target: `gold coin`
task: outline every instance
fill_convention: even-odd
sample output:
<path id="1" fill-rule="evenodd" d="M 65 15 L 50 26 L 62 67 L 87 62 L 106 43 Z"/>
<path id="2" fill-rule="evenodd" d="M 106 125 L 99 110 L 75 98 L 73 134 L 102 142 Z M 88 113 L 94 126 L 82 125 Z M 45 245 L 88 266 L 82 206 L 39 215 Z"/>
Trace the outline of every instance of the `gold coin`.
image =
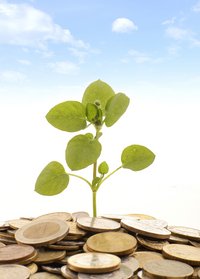
<path id="1" fill-rule="evenodd" d="M 139 264 L 138 260 L 137 260 L 131 256 L 126 256 L 121 258 L 121 263 L 125 265 L 131 269 L 134 274 L 139 268 Z"/>
<path id="2" fill-rule="evenodd" d="M 88 231 L 97 232 L 114 231 L 120 229 L 120 227 L 121 227 L 119 223 L 115 221 L 102 218 L 90 217 L 89 217 L 78 218 L 77 223 L 78 227 L 79 227 L 83 229 Z"/>
<path id="3" fill-rule="evenodd" d="M 87 217 L 89 217 L 89 214 L 87 212 L 81 211 L 79 212 L 75 212 L 70 215 L 72 215 L 72 219 L 75 223 L 76 222 L 78 218 Z"/>
<path id="4" fill-rule="evenodd" d="M 157 240 L 146 238 L 143 237 L 138 235 L 137 237 L 136 237 L 139 243 L 139 244 L 148 249 L 158 251 L 162 251 L 164 245 L 169 244 L 169 242 L 165 240 Z"/>
<path id="5" fill-rule="evenodd" d="M 70 270 L 67 266 L 67 265 L 63 266 L 61 268 L 61 273 L 64 278 L 71 279 L 78 279 L 78 276 L 76 272 Z"/>
<path id="6" fill-rule="evenodd" d="M 138 260 L 139 264 L 139 267 L 142 268 L 143 268 L 144 264 L 148 262 L 149 261 L 155 260 L 164 259 L 162 255 L 163 254 L 157 253 L 159 252 L 145 251 L 138 251 L 133 253 L 133 257 Z"/>
<path id="7" fill-rule="evenodd" d="M 190 265 L 178 261 L 170 260 L 158 260 L 154 261 L 151 261 L 144 264 L 143 270 L 145 271 L 144 273 L 148 276 L 155 278 L 173 278 L 182 279 L 187 278 L 193 274 L 194 270 Z"/>
<path id="8" fill-rule="evenodd" d="M 22 245 L 14 244 L 12 245 L 8 245 L 4 247 L 0 248 L 0 262 L 1 264 L 6 263 L 15 263 L 18 261 L 25 260 L 35 254 L 35 250 L 32 246 L 26 245 Z"/>
<path id="9" fill-rule="evenodd" d="M 15 219 L 13 220 L 9 220 L 8 222 L 9 226 L 13 229 L 18 229 L 24 226 L 25 225 L 30 223 L 32 221 L 25 219 Z"/>
<path id="10" fill-rule="evenodd" d="M 86 232 L 78 227 L 76 222 L 70 221 L 67 222 L 67 223 L 69 227 L 69 231 L 67 237 L 72 236 L 74 236 L 80 238 L 84 237 L 86 234 Z"/>
<path id="11" fill-rule="evenodd" d="M 70 213 L 64 212 L 52 212 L 54 213 L 50 213 L 39 216 L 36 218 L 34 219 L 36 220 L 51 219 L 58 219 L 64 221 L 70 221 L 72 219 L 72 215 Z"/>
<path id="12" fill-rule="evenodd" d="M 68 232 L 69 230 L 69 226 L 63 221 L 55 219 L 46 219 L 42 220 L 33 221 L 29 224 L 28 224 L 17 230 L 18 231 L 15 233 L 15 237 L 18 243 L 29 244 L 37 246 L 40 246 L 46 244 L 52 244 L 64 238 Z"/>
<path id="13" fill-rule="evenodd" d="M 121 262 L 120 258 L 114 255 L 103 253 L 96 253 L 90 252 L 92 253 L 83 253 L 72 256 L 68 258 L 68 266 L 71 270 L 79 272 L 90 273 L 101 273 L 110 272 L 120 268 L 119 267 Z"/>
<path id="14" fill-rule="evenodd" d="M 179 260 L 186 263 L 196 266 L 200 265 L 200 249 L 189 245 L 177 244 L 169 244 L 163 247 L 163 254 L 166 258 Z"/>
<path id="15" fill-rule="evenodd" d="M 26 267 L 20 265 L 12 264 L 8 264 L 6 265 L 0 265 L 0 278 L 3 279 L 25 279 L 29 278 L 31 274 L 29 269 Z"/>
<path id="16" fill-rule="evenodd" d="M 137 244 L 137 242 L 136 238 L 126 233 L 116 232 L 106 232 L 102 233 L 99 233 L 92 236 L 88 238 L 87 242 L 86 242 L 88 249 L 94 251 L 94 252 L 109 253 L 117 255 L 127 255 L 133 252 Z"/>
<path id="17" fill-rule="evenodd" d="M 122 227 L 123 227 L 129 231 L 140 234 L 145 236 L 154 238 L 159 239 L 167 239 L 169 238 L 171 233 L 167 229 L 160 227 L 155 226 L 151 224 L 148 224 L 139 219 L 139 221 L 135 220 L 122 219 L 121 223 Z"/>
<path id="18" fill-rule="evenodd" d="M 33 261 L 37 264 L 47 264 L 52 263 L 58 260 L 60 260 L 64 258 L 66 254 L 66 251 L 55 251 L 43 249 L 40 249 L 38 252 L 36 259 Z"/>
<path id="19" fill-rule="evenodd" d="M 123 264 L 121 264 L 119 269 L 115 271 L 107 273 L 101 274 L 91 274 L 79 273 L 78 275 L 78 279 L 111 279 L 109 278 L 116 279 L 128 279 L 132 277 L 133 273 L 131 269 L 125 265 Z"/>
<path id="20" fill-rule="evenodd" d="M 192 241 L 190 239 L 189 243 L 193 246 L 199 248 L 200 248 L 200 242 Z"/>
<path id="21" fill-rule="evenodd" d="M 48 272 L 38 272 L 36 273 L 32 275 L 31 275 L 30 279 L 62 279 L 64 278 L 60 275 L 55 274 L 51 274 Z"/>
<path id="22" fill-rule="evenodd" d="M 145 214 L 139 214 L 135 213 L 137 214 L 126 214 L 125 216 L 135 217 L 141 220 L 150 220 L 157 219 L 155 217 Z"/>
<path id="23" fill-rule="evenodd" d="M 23 265 L 27 265 L 33 262 L 37 256 L 37 252 L 35 249 L 35 253 L 27 258 L 23 260 L 17 261 L 17 263 Z"/>
<path id="24" fill-rule="evenodd" d="M 169 242 L 177 244 L 188 244 L 189 242 L 189 240 L 188 239 L 177 236 L 176 236 L 172 234 L 168 240 L 169 240 Z"/>
<path id="25" fill-rule="evenodd" d="M 179 236 L 188 238 L 188 239 L 200 241 L 200 230 L 192 228 L 179 226 L 169 226 L 168 229 L 169 230 L 174 234 Z"/>
<path id="26" fill-rule="evenodd" d="M 26 267 L 29 269 L 31 274 L 33 274 L 37 272 L 38 270 L 38 266 L 34 263 L 30 263 L 32 264 L 28 264 Z"/>

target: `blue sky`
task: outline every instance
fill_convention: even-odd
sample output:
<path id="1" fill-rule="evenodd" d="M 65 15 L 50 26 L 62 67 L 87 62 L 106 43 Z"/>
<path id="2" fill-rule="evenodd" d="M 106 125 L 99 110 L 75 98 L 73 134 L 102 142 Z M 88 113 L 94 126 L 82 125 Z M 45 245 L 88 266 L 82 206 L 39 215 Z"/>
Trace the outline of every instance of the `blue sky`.
<path id="1" fill-rule="evenodd" d="M 138 174 L 126 174 L 126 188 L 123 175 L 112 179 L 110 189 L 99 192 L 99 199 L 106 197 L 107 201 L 100 206 L 102 213 L 139 211 L 171 220 L 174 224 L 177 219 L 183 224 L 187 215 L 191 225 L 197 225 L 193 214 L 200 211 L 199 198 L 200 189 L 199 180 L 200 134 L 199 130 L 200 108 L 200 67 L 200 0 L 194 0 L 120 0 L 70 0 L 47 1 L 48 0 L 12 1 L 0 0 L 0 116 L 1 122 L 0 155 L 0 166 L 3 171 L 1 179 L 2 187 L 0 191 L 3 201 L 3 207 L 7 213 L 7 218 L 11 218 L 13 213 L 7 200 L 11 200 L 16 209 L 14 218 L 24 214 L 24 207 L 29 215 L 36 215 L 47 210 L 65 210 L 65 200 L 74 211 L 91 210 L 89 202 L 83 202 L 90 194 L 84 189 L 81 196 L 77 197 L 78 183 L 65 194 L 47 199 L 33 192 L 35 180 L 43 167 L 51 160 L 63 161 L 66 142 L 71 136 L 52 128 L 45 119 L 45 115 L 54 104 L 70 99 L 81 100 L 82 94 L 88 84 L 99 78 L 110 84 L 116 92 L 125 92 L 132 100 L 124 123 L 121 119 L 112 130 L 105 139 L 105 151 L 114 169 L 122 148 L 133 143 L 146 145 L 156 153 L 155 163 L 147 170 Z M 121 188 L 112 188 L 113 183 L 125 186 L 123 207 L 118 208 L 121 201 Z M 145 202 L 134 199 L 135 206 L 131 207 L 133 196 L 142 196 Z M 137 185 L 137 191 L 132 189 L 130 184 Z M 172 213 L 176 210 L 178 218 Z M 113 190 L 116 194 L 113 202 Z M 73 202 L 76 198 L 79 204 Z"/>

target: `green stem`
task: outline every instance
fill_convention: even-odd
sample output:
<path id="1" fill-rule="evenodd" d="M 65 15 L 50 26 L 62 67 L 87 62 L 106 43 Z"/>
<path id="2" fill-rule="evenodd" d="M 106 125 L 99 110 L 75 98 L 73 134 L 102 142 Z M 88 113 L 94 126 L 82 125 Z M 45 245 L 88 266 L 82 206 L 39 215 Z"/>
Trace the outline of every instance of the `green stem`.
<path id="1" fill-rule="evenodd" d="M 122 165 L 109 174 L 103 179 L 101 181 L 96 189 L 97 190 L 98 190 L 102 183 L 106 180 L 112 175 L 122 168 Z"/>
<path id="2" fill-rule="evenodd" d="M 96 203 L 96 191 L 94 191 L 92 192 L 93 206 L 93 217 L 96 217 L 97 216 Z"/>
<path id="3" fill-rule="evenodd" d="M 84 181 L 90 186 L 91 190 L 94 190 L 92 188 L 92 184 L 86 179 L 81 176 L 75 174 L 69 173 L 68 174 L 68 175 L 76 177 Z"/>

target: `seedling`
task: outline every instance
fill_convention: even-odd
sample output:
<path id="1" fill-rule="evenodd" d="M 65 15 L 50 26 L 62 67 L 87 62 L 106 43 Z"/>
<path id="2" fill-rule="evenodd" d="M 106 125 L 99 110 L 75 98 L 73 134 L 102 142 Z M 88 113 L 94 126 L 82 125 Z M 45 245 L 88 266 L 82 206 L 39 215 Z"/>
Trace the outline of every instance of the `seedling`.
<path id="1" fill-rule="evenodd" d="M 68 132 L 75 132 L 86 129 L 90 126 L 94 126 L 94 134 L 90 133 L 75 135 L 68 143 L 65 152 L 66 163 L 71 171 L 77 171 L 92 166 L 93 177 L 91 181 L 79 175 L 72 173 L 66 171 L 62 164 L 56 161 L 50 162 L 42 171 L 38 177 L 35 186 L 35 191 L 40 194 L 49 196 L 58 194 L 67 188 L 71 176 L 77 177 L 89 185 L 91 189 L 93 198 L 93 216 L 96 217 L 97 215 L 96 194 L 102 184 L 112 175 L 121 169 L 125 168 L 134 171 L 139 171 L 146 168 L 153 163 L 155 156 L 153 152 L 144 146 L 138 145 L 130 145 L 123 150 L 121 156 L 121 165 L 110 173 L 108 164 L 104 161 L 99 164 L 97 162 L 101 154 L 102 147 L 100 140 L 102 134 L 103 126 L 111 127 L 116 123 L 125 112 L 129 104 L 129 98 L 123 93 L 115 93 L 109 85 L 101 80 L 97 80 L 89 85 L 86 89 L 83 95 L 82 102 L 74 101 L 66 101 L 55 106 L 47 113 L 46 118 L 48 122 L 56 128 Z"/>

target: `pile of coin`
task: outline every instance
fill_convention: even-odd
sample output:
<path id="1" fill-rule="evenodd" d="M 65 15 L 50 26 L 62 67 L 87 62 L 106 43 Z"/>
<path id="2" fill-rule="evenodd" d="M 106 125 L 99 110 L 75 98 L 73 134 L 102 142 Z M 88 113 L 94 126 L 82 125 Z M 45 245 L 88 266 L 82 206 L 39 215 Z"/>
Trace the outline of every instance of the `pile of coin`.
<path id="1" fill-rule="evenodd" d="M 0 279 L 57 279 L 61 278 L 76 279 L 123 279 L 136 278 L 143 279 L 172 278 L 176 279 L 193 278 L 200 278 L 200 230 L 192 228 L 177 226 L 169 226 L 166 221 L 157 219 L 151 216 L 142 214 L 130 214 L 126 215 L 108 214 L 95 218 L 91 217 L 85 212 L 77 212 L 73 213 L 63 212 L 54 212 L 34 218 L 23 217 L 18 219 L 1 222 L 0 227 Z"/>

